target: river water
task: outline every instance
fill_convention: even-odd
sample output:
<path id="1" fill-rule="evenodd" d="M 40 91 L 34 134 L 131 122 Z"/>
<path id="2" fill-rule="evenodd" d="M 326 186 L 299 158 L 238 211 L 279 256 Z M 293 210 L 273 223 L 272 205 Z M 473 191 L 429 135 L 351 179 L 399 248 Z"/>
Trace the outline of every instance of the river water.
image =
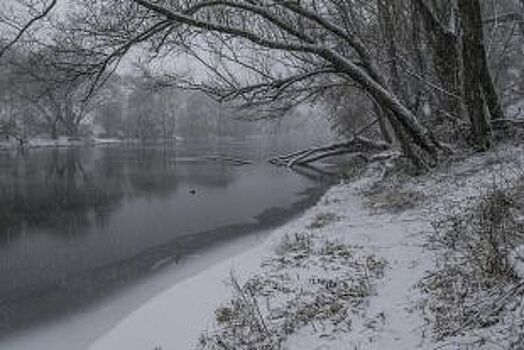
<path id="1" fill-rule="evenodd" d="M 303 175 L 269 165 L 262 161 L 266 155 L 260 147 L 236 142 L 211 146 L 194 143 L 171 146 L 152 144 L 54 149 L 31 149 L 24 153 L 8 152 L 0 153 L 0 349 L 2 339 L 29 332 L 33 328 L 85 311 L 117 292 L 131 288 L 143 280 L 168 269 L 175 269 L 191 257 L 205 255 L 216 247 L 239 238 L 257 234 L 283 223 L 316 201 L 329 184 L 329 180 L 312 174 Z M 242 165 L 222 160 L 208 160 L 205 155 L 216 154 L 255 160 L 254 164 Z"/>

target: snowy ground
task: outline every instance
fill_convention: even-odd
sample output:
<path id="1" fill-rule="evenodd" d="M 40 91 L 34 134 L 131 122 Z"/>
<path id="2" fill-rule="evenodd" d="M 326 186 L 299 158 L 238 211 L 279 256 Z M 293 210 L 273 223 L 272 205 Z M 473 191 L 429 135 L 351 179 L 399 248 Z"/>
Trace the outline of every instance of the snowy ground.
<path id="1" fill-rule="evenodd" d="M 121 141 L 117 139 L 101 138 L 87 138 L 83 139 L 77 138 L 71 138 L 62 136 L 56 139 L 44 138 L 32 138 L 28 139 L 24 145 L 24 147 L 29 148 L 59 147 L 67 147 L 83 145 L 98 145 L 120 143 Z M 19 143 L 14 140 L 9 141 L 0 141 L 0 149 L 15 149 L 19 147 Z"/>
<path id="2" fill-rule="evenodd" d="M 265 243 L 238 256 L 233 257 L 173 287 L 149 301 L 91 346 L 91 350 L 149 350 L 194 349 L 275 349 L 430 349 L 440 347 L 433 338 L 431 319 L 427 306 L 427 298 L 416 285 L 436 268 L 435 250 L 427 247 L 428 237 L 435 231 L 430 224 L 441 217 L 445 207 L 459 206 L 468 199 L 483 195 L 490 184 L 499 179 L 511 182 L 523 173 L 516 170 L 524 164 L 523 148 L 509 147 L 453 164 L 430 175 L 417 178 L 405 183 L 387 183 L 376 187 L 372 176 L 353 183 L 334 186 L 318 203 L 299 218 L 276 230 Z"/>

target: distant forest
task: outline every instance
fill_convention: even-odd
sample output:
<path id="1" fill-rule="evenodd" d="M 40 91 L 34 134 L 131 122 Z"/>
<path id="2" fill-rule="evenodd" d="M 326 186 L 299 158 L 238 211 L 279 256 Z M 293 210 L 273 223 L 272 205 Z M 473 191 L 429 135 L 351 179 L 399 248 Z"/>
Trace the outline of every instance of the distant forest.
<path id="1" fill-rule="evenodd" d="M 490 149 L 495 138 L 522 127 L 524 84 L 524 2 L 520 0 L 481 1 L 477 0 L 350 0 L 284 1 L 106 0 L 14 0 L 11 7 L 4 8 L 0 23 L 4 37 L 1 53 L 2 65 L 1 132 L 19 137 L 44 132 L 53 137 L 62 134 L 74 136 L 98 130 L 104 135 L 131 138 L 169 138 L 177 134 L 234 133 L 235 126 L 214 117 L 227 108 L 227 115 L 251 119 L 276 118 L 295 113 L 306 105 L 329 122 L 329 127 L 345 138 L 343 146 L 345 151 L 375 154 L 388 149 L 398 151 L 420 169 L 429 169 L 454 148 L 469 147 L 480 151 Z M 131 57 L 140 62 L 144 74 L 130 77 L 116 73 L 121 63 Z M 189 72 L 179 69 L 186 61 L 199 68 Z M 328 154 L 339 151 L 329 147 Z"/>

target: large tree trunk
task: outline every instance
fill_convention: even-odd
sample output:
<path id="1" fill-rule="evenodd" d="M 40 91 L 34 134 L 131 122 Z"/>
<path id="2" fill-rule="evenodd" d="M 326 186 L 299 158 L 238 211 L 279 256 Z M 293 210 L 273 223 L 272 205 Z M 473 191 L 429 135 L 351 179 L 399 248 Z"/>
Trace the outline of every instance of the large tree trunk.
<path id="1" fill-rule="evenodd" d="M 400 98 L 403 104 L 409 104 L 409 99 L 406 95 L 406 91 L 402 84 L 398 63 L 398 52 L 396 38 L 396 30 L 394 21 L 395 17 L 395 3 L 385 0 L 378 0 L 379 19 L 380 19 L 383 40 L 386 46 L 386 50 L 389 72 L 389 84 L 394 93 Z M 412 143 L 412 139 L 404 128 L 398 117 L 398 113 L 390 109 L 384 109 L 383 114 L 385 114 L 391 125 L 397 140 L 403 152 L 413 163 L 416 167 L 422 170 L 427 170 L 428 166 L 422 156 L 417 152 Z"/>
<path id="2" fill-rule="evenodd" d="M 487 105 L 489 109 L 490 115 L 492 120 L 504 119 L 504 114 L 493 80 L 491 75 L 489 69 L 486 53 L 484 47 L 482 47 L 483 56 L 481 55 L 482 66 L 482 70 L 480 72 L 480 78 L 483 90 Z M 482 33 L 482 28 L 480 30 Z"/>
<path id="3" fill-rule="evenodd" d="M 428 153 L 429 157 L 435 162 L 437 158 L 439 145 L 435 141 L 428 130 L 420 123 L 416 117 L 396 96 L 385 89 L 374 89 L 368 90 L 371 95 L 385 111 L 387 117 L 395 132 L 397 138 L 403 149 L 406 149 L 408 142 L 412 148 L 412 143 Z M 420 159 L 413 159 L 411 154 L 406 154 L 418 165 L 424 162 Z"/>
<path id="4" fill-rule="evenodd" d="M 481 6 L 479 0 L 459 0 L 459 7 L 464 21 L 464 25 L 470 28 L 463 28 L 465 37 L 467 29 L 470 40 L 473 40 L 470 45 L 474 51 L 471 54 L 478 59 L 478 73 L 485 100 L 490 113 L 491 119 L 495 120 L 504 118 L 504 114 L 500 102 L 489 68 L 486 49 L 484 43 L 483 19 Z"/>
<path id="5" fill-rule="evenodd" d="M 392 4 L 386 0 L 377 0 L 380 21 L 382 34 L 382 39 L 386 45 L 386 52 L 388 57 L 389 79 L 389 84 L 394 92 L 399 96 L 401 96 L 404 103 L 407 102 L 401 83 L 397 59 L 397 49 L 395 35 L 393 2 Z M 374 99 L 375 111 L 379 118 L 380 128 L 385 140 L 389 143 L 393 142 L 387 127 L 387 120 L 391 121 L 393 119 L 385 117 L 385 112 L 378 105 Z M 398 131 L 392 124 L 392 128 L 399 143 L 403 143 L 398 136 Z"/>
<path id="6" fill-rule="evenodd" d="M 364 70 L 350 63 L 336 53 L 329 50 L 322 50 L 322 57 L 331 62 L 336 68 L 345 73 L 354 81 L 358 83 L 363 90 L 380 105 L 383 110 L 387 111 L 385 114 L 390 124 L 394 123 L 398 123 L 400 128 L 404 130 L 407 136 L 405 140 L 413 143 L 426 152 L 429 157 L 432 161 L 436 161 L 439 153 L 440 145 L 433 137 L 427 128 L 423 126 L 413 112 L 404 104 L 388 85 L 385 79 L 381 75 L 376 72 L 371 75 Z M 403 142 L 400 137 L 398 141 Z M 418 160 L 414 163 L 420 163 Z"/>
<path id="7" fill-rule="evenodd" d="M 459 119 L 463 112 L 462 111 L 461 103 L 457 97 L 461 95 L 461 89 L 462 85 L 461 76 L 460 43 L 456 34 L 444 26 L 432 11 L 423 0 L 413 0 L 414 6 L 420 14 L 431 49 L 433 53 L 433 66 L 441 85 L 447 93 L 440 93 L 438 99 L 442 109 L 447 113 Z M 455 19 L 449 18 L 450 22 Z"/>
<path id="8" fill-rule="evenodd" d="M 439 35 L 435 45 L 435 70 L 442 86 L 448 93 L 439 94 L 439 99 L 445 111 L 458 119 L 462 114 L 462 110 L 460 100 L 456 97 L 461 96 L 461 89 L 462 85 L 461 76 L 461 68 L 459 43 L 456 37 L 448 33 L 445 35 Z"/>
<path id="9" fill-rule="evenodd" d="M 333 57 L 333 61 L 341 61 L 337 67 L 342 71 L 347 73 L 371 98 L 375 100 L 380 107 L 385 111 L 385 115 L 391 125 L 395 124 L 394 128 L 397 138 L 401 143 L 408 142 L 419 147 L 421 150 L 425 151 L 432 163 L 437 161 L 439 150 L 441 146 L 434 138 L 427 128 L 423 126 L 415 115 L 398 97 L 387 84 L 379 75 L 380 81 L 375 80 L 362 69 L 356 68 L 351 65 L 346 65 L 333 54 L 329 53 L 328 58 Z M 425 163 L 421 156 L 416 151 L 413 155 L 421 159 L 416 159 L 412 158 L 414 164 L 418 164 Z M 402 137 L 396 130 L 404 130 L 406 137 Z M 410 158 L 412 156 L 407 154 Z"/>
<path id="10" fill-rule="evenodd" d="M 415 5 L 412 2 L 411 15 L 411 22 L 412 26 L 410 35 L 412 48 L 414 53 L 414 64 L 421 77 L 411 82 L 410 81 L 411 89 L 411 101 L 410 99 L 411 109 L 418 114 L 421 109 L 423 100 L 422 101 L 423 89 L 423 81 L 427 80 L 427 68 L 422 38 L 423 28 L 423 24 Z"/>
<path id="11" fill-rule="evenodd" d="M 502 118 L 502 111 L 498 102 L 498 97 L 495 91 L 487 65 L 486 51 L 484 45 L 484 38 L 482 24 L 482 16 L 480 4 L 478 0 L 458 0 L 461 19 L 461 24 L 463 33 L 462 44 L 462 53 L 464 68 L 464 93 L 465 101 L 471 123 L 471 127 L 475 142 L 481 150 L 489 149 L 491 145 L 491 129 L 490 120 L 486 106 L 488 107 L 491 115 L 494 119 Z"/>
<path id="12" fill-rule="evenodd" d="M 398 64 L 398 53 L 395 32 L 396 34 L 394 19 L 395 18 L 394 3 L 386 0 L 378 0 L 379 19 L 380 19 L 382 30 L 382 36 L 385 43 L 389 70 L 389 84 L 395 93 L 396 94 L 401 97 L 404 103 L 408 102 L 405 97 L 404 90 L 402 86 L 400 76 Z"/>
<path id="13" fill-rule="evenodd" d="M 399 144 L 405 156 L 412 161 L 415 166 L 422 170 L 426 170 L 437 161 L 438 153 L 440 145 L 433 138 L 428 130 L 421 124 L 413 113 L 392 93 L 388 90 L 383 88 L 376 88 L 369 86 L 363 86 L 368 93 L 371 99 L 375 100 L 376 106 L 381 110 L 376 113 L 381 113 L 391 127 L 396 140 Z M 427 158 L 420 152 L 416 151 L 416 148 L 425 151 Z"/>
<path id="14" fill-rule="evenodd" d="M 391 122 L 391 124 L 399 142 L 403 153 L 415 166 L 415 167 L 421 171 L 429 170 L 430 166 L 422 156 L 418 153 L 410 139 L 400 123 L 397 121 Z M 389 116 L 394 120 L 394 115 Z"/>

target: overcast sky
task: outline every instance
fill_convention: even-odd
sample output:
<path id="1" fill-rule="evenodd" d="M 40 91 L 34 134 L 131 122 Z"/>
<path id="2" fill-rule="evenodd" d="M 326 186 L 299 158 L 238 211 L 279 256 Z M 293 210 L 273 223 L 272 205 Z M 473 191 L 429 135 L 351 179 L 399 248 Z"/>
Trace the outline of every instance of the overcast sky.
<path id="1" fill-rule="evenodd" d="M 206 69 L 194 59 L 180 56 L 168 58 L 156 63 L 154 67 L 152 67 L 154 71 L 163 71 L 172 72 L 176 70 L 180 73 L 184 73 L 191 72 L 195 79 L 200 81 L 206 77 Z M 45 4 L 49 4 L 51 0 L 44 0 L 43 4 L 41 0 L 0 0 L 0 16 L 10 21 L 14 21 L 20 25 L 25 24 L 31 17 L 27 10 L 27 7 L 21 6 L 24 2 L 31 1 L 37 2 L 42 10 Z M 145 56 L 144 52 L 140 48 L 136 48 L 129 53 L 121 62 L 118 71 L 121 73 L 132 74 L 136 72 L 135 63 L 141 56 Z M 58 0 L 57 4 L 52 11 L 52 16 L 62 16 L 75 5 L 75 0 Z M 11 38 L 16 34 L 12 27 L 0 22 L 0 35 Z M 49 36 L 49 32 L 44 34 L 42 30 L 39 31 L 41 37 Z"/>

